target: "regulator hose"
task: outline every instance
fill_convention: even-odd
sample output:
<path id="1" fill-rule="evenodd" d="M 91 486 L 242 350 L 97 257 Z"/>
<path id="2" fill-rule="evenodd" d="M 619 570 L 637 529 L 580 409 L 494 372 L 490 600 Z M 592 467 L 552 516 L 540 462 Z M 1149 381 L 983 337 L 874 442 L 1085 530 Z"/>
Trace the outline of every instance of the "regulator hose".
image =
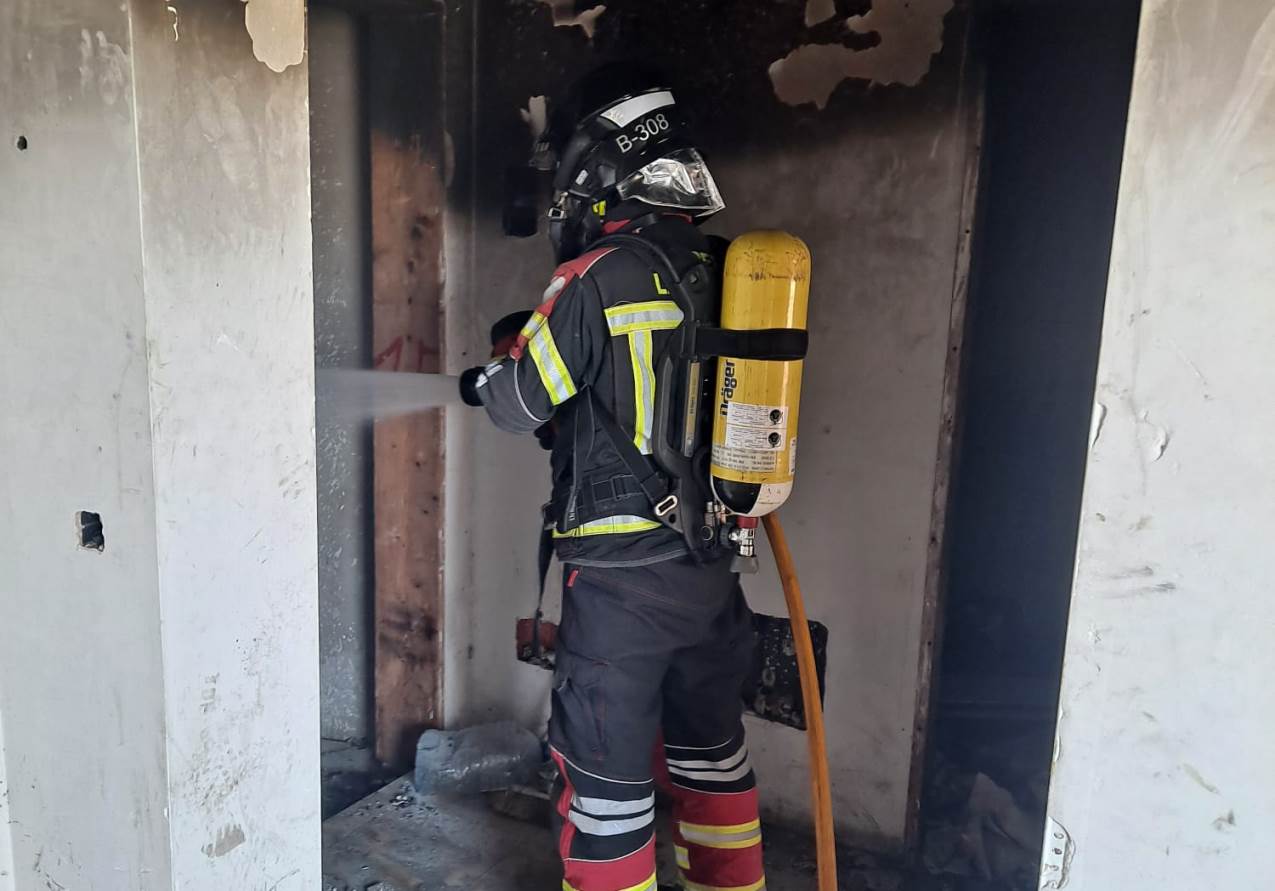
<path id="1" fill-rule="evenodd" d="M 809 751 L 812 804 L 816 839 L 818 891 L 837 891 L 836 852 L 822 704 L 812 642 L 795 566 L 777 512 L 764 515 L 763 521 L 777 565 L 788 609 L 798 663 Z"/>

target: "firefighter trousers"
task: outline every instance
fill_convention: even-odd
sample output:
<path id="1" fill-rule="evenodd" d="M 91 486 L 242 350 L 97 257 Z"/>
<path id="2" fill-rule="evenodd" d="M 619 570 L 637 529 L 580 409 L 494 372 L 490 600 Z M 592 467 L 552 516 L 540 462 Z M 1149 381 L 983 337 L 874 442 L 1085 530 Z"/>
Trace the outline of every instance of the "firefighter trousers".
<path id="1" fill-rule="evenodd" d="M 564 863 L 565 891 L 655 891 L 655 786 L 657 782 L 673 799 L 675 848 L 683 886 L 690 891 L 758 891 L 764 884 L 757 792 L 744 738 L 741 689 L 751 664 L 753 645 L 751 614 L 728 560 L 702 565 L 687 557 L 640 567 L 564 567 L 564 596 L 549 733 L 552 753 L 561 774 L 555 794 L 559 853 Z"/>

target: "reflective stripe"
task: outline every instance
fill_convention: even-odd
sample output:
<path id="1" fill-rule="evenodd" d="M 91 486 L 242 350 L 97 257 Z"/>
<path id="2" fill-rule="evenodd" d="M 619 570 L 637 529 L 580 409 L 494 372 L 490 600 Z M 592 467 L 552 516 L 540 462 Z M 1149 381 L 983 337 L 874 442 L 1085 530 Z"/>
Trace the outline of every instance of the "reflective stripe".
<path id="1" fill-rule="evenodd" d="M 617 534 L 647 531 L 657 528 L 662 524 L 655 521 L 632 515 L 618 515 L 587 522 L 564 533 L 554 530 L 554 538 L 570 538 L 608 534 Z"/>
<path id="2" fill-rule="evenodd" d="M 671 91 L 658 91 L 639 95 L 626 100 L 603 112 L 599 116 L 622 128 L 642 115 L 660 108 L 675 104 L 675 100 Z"/>
<path id="3" fill-rule="evenodd" d="M 730 771 L 716 771 L 690 770 L 669 766 L 669 773 L 678 776 L 703 782 L 732 782 L 746 776 L 752 769 L 749 761 L 746 757 L 743 762 Z"/>
<path id="4" fill-rule="evenodd" d="M 655 803 L 655 797 L 653 793 L 644 799 L 630 800 L 616 800 L 577 796 L 573 796 L 572 806 L 582 812 L 598 816 L 617 816 L 642 813 L 654 807 Z"/>
<path id="5" fill-rule="evenodd" d="M 677 866 L 683 870 L 690 870 L 689 854 L 689 850 L 685 847 L 679 845 L 675 845 L 675 855 Z"/>
<path id="6" fill-rule="evenodd" d="M 760 831 L 744 838 L 732 839 L 709 836 L 700 836 L 683 834 L 684 840 L 692 844 L 722 850 L 741 850 L 760 845 L 762 840 Z"/>
<path id="7" fill-rule="evenodd" d="M 643 786 L 649 784 L 651 780 L 626 780 L 610 778 L 585 770 L 565 756 L 561 751 L 550 745 L 550 752 L 568 766 L 574 771 L 598 780 L 608 783 L 635 786 Z"/>
<path id="8" fill-rule="evenodd" d="M 658 300 L 616 305 L 604 310 L 611 336 L 627 336 L 634 383 L 635 412 L 633 441 L 642 454 L 651 454 L 650 438 L 653 424 L 655 380 L 651 331 L 675 329 L 683 322 L 684 314 L 675 302 L 666 300 Z"/>
<path id="9" fill-rule="evenodd" d="M 765 881 L 764 877 L 756 883 L 742 886 L 732 886 L 728 887 L 720 886 L 713 886 L 692 882 L 683 874 L 682 879 L 682 883 L 684 891 L 764 891 L 765 887 Z"/>
<path id="10" fill-rule="evenodd" d="M 684 319 L 684 314 L 674 301 L 661 300 L 617 305 L 606 309 L 605 313 L 610 333 L 614 336 L 624 335 L 640 330 L 668 330 L 678 327 Z"/>
<path id="11" fill-rule="evenodd" d="M 635 414 L 634 423 L 634 443 L 642 454 L 650 454 L 655 383 L 652 355 L 653 348 L 651 332 L 647 330 L 636 330 L 629 335 L 631 362 L 634 381 Z"/>
<path id="12" fill-rule="evenodd" d="M 653 809 L 641 815 L 627 819 L 607 821 L 597 819 L 573 810 L 568 813 L 568 820 L 582 832 L 594 836 L 607 837 L 625 834 L 650 826 L 654 823 L 655 816 Z"/>
<path id="13" fill-rule="evenodd" d="M 712 751 L 724 748 L 733 742 L 737 738 L 734 736 L 720 744 L 708 746 L 700 747 L 665 744 L 665 752 L 674 750 L 686 752 L 691 751 Z"/>
<path id="14" fill-rule="evenodd" d="M 735 767 L 749 755 L 746 747 L 741 747 L 735 754 L 721 761 L 694 760 L 688 761 L 666 759 L 669 766 L 690 770 L 702 770 L 706 769 L 721 770 L 728 770 Z"/>
<path id="15" fill-rule="evenodd" d="M 658 887 L 656 877 L 654 873 L 648 879 L 636 885 L 620 890 L 623 891 L 655 891 Z M 578 891 L 564 879 L 562 887 L 564 891 Z"/>
<path id="16" fill-rule="evenodd" d="M 554 405 L 560 405 L 577 393 L 576 388 L 554 341 L 549 327 L 547 317 L 535 311 L 522 330 L 521 335 L 526 338 L 533 362 L 537 369 L 542 384 Z"/>
<path id="17" fill-rule="evenodd" d="M 684 841 L 692 844 L 719 849 L 735 850 L 748 848 L 760 844 L 762 839 L 759 821 L 755 820 L 748 823 L 723 826 L 716 826 L 679 822 L 679 830 Z"/>
<path id="18" fill-rule="evenodd" d="M 760 830 L 760 820 L 754 820 L 746 823 L 726 825 L 720 825 L 698 824 L 680 821 L 679 826 L 683 832 L 690 831 L 703 834 L 718 835 L 735 835 Z"/>

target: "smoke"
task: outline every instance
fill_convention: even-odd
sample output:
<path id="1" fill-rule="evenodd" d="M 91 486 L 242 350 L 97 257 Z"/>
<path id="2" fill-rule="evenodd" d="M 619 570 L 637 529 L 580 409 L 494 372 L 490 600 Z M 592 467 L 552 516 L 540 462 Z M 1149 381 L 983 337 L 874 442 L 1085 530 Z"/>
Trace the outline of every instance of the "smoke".
<path id="1" fill-rule="evenodd" d="M 443 406 L 460 403 L 458 378 L 449 375 L 346 369 L 319 369 L 316 375 L 316 407 L 319 420 L 326 423 L 354 423 L 389 418 Z"/>

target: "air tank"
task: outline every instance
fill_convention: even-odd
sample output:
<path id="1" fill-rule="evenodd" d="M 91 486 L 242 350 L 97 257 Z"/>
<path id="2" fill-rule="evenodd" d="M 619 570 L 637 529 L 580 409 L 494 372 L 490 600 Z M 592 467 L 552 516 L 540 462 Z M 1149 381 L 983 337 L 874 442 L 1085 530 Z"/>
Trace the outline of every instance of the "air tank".
<path id="1" fill-rule="evenodd" d="M 774 511 L 785 502 L 791 491 L 796 465 L 799 400 L 803 362 L 745 359 L 722 356 L 718 360 L 710 478 L 715 496 L 728 511 L 739 516 L 757 518 Z M 751 231 L 732 241 L 724 265 L 721 326 L 726 329 L 749 330 L 788 328 L 806 329 L 811 262 L 809 249 L 799 238 L 782 231 Z"/>

